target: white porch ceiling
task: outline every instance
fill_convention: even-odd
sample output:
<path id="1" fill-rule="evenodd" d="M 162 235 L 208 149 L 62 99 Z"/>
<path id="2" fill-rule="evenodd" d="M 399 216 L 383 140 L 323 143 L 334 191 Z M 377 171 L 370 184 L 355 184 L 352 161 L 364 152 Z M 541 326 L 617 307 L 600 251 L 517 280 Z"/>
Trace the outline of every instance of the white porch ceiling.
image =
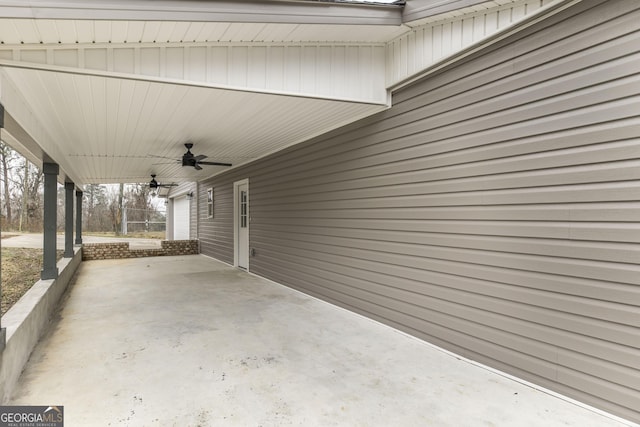
<path id="1" fill-rule="evenodd" d="M 189 141 L 195 143 L 193 153 L 207 155 L 209 161 L 229 162 L 237 166 L 357 119 L 387 108 L 380 105 L 291 96 L 150 81 L 64 73 L 29 69 L 5 68 L 4 72 L 30 103 L 33 112 L 50 136 L 50 141 L 39 141 L 46 153 L 58 152 L 62 155 L 54 159 L 76 184 L 148 182 L 151 173 L 155 173 L 159 182 L 181 182 L 202 179 L 227 169 L 219 166 L 206 166 L 200 171 L 179 165 L 178 160 L 185 151 L 183 144 Z M 158 158 L 153 156 L 169 157 L 175 161 Z M 7 108 L 12 106 L 8 99 Z"/>

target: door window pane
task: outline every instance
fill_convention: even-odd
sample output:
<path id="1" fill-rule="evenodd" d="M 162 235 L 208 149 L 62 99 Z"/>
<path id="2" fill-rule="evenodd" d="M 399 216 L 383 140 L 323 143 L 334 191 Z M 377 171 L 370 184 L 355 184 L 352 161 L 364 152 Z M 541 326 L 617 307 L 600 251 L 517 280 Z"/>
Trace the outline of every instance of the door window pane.
<path id="1" fill-rule="evenodd" d="M 240 227 L 242 228 L 246 228 L 247 226 L 247 192 L 245 191 L 241 191 L 240 194 Z"/>

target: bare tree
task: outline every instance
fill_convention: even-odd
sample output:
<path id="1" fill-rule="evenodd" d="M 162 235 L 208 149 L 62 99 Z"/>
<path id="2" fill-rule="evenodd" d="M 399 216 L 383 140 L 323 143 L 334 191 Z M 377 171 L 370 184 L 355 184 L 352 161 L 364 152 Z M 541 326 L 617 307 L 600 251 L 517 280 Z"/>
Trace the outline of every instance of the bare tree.
<path id="1" fill-rule="evenodd" d="M 22 198 L 19 225 L 19 231 L 22 232 L 24 227 L 26 227 L 27 221 L 27 211 L 28 201 L 26 195 L 28 192 L 29 163 L 29 162 L 25 161 L 24 166 L 24 170 L 22 192 Z"/>
<path id="2" fill-rule="evenodd" d="M 120 235 L 122 231 L 122 219 L 124 207 L 124 184 L 120 182 L 119 186 L 118 199 L 117 212 L 118 214 L 116 223 L 114 224 L 115 230 L 116 235 Z"/>
<path id="3" fill-rule="evenodd" d="M 120 183 L 119 186 L 118 193 L 113 195 L 110 202 L 109 206 L 109 210 L 111 217 L 112 226 L 112 230 L 116 235 L 120 235 L 122 231 L 122 223 L 124 203 L 124 184 Z"/>
<path id="4" fill-rule="evenodd" d="M 42 231 L 42 203 L 43 191 L 42 193 L 43 174 L 40 168 L 32 166 L 28 160 L 24 159 L 21 166 L 22 172 L 20 176 L 21 182 L 18 184 L 21 191 L 21 203 L 19 225 L 19 231 L 27 230 L 38 231 Z"/>
<path id="5" fill-rule="evenodd" d="M 13 221 L 11 205 L 10 178 L 10 171 L 12 168 L 12 164 L 16 157 L 16 153 L 5 143 L 0 141 L 0 165 L 2 168 L 3 192 L 3 204 L 5 208 L 6 217 L 5 218 L 5 223 L 7 227 L 11 227 Z"/>
<path id="6" fill-rule="evenodd" d="M 126 217 L 135 224 L 137 231 L 145 230 L 149 231 L 152 223 L 161 223 L 164 219 L 163 213 L 154 205 L 150 188 L 145 184 L 126 184 L 112 185 L 90 184 L 84 187 L 83 227 L 87 231 L 111 231 L 121 235 L 123 228 L 123 223 Z M 0 211 L 7 217 L 2 226 L 15 227 L 21 231 L 41 231 L 43 224 L 43 174 L 41 170 L 26 160 L 5 143 L 0 143 L 0 178 L 3 182 L 1 186 Z M 62 188 L 58 188 L 59 197 L 58 218 L 58 226 L 61 227 L 64 222 L 64 200 L 66 193 Z"/>
<path id="7" fill-rule="evenodd" d="M 111 225 L 111 221 L 109 213 L 109 206 L 110 204 L 107 189 L 104 185 L 96 184 L 90 184 L 85 187 L 84 195 L 86 203 L 86 208 L 84 209 L 85 219 L 85 226 L 87 231 L 108 231 Z"/>

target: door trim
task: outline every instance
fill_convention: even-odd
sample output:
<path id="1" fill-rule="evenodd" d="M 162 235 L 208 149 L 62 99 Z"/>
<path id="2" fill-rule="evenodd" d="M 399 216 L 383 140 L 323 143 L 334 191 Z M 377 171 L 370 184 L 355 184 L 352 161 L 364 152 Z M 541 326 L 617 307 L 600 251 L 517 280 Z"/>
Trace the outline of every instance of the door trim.
<path id="1" fill-rule="evenodd" d="M 248 194 L 249 192 L 249 178 L 244 179 L 233 183 L 233 216 L 234 244 L 234 267 L 239 267 L 239 258 L 238 254 L 239 250 L 239 211 L 238 209 L 239 205 L 239 187 L 246 184 Z M 249 218 L 247 222 L 247 233 L 249 233 L 250 221 L 250 196 L 247 201 L 247 207 Z M 250 258 L 248 253 L 247 256 L 247 262 L 246 271 L 249 271 Z M 247 251 L 249 251 L 249 245 L 247 245 Z"/>

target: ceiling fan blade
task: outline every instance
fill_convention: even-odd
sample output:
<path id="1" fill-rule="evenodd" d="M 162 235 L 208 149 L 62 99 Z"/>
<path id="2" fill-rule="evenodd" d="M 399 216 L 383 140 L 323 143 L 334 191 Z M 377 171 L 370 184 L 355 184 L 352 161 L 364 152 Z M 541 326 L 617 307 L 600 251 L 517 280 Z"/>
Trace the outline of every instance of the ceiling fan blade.
<path id="1" fill-rule="evenodd" d="M 205 155 L 197 155 L 199 156 L 195 156 L 195 158 L 196 162 L 200 162 L 200 161 L 205 159 L 206 158 L 208 157 Z"/>
<path id="2" fill-rule="evenodd" d="M 153 165 L 161 165 L 174 164 L 177 162 L 173 161 L 175 162 L 170 162 L 156 163 L 151 164 Z"/>
<path id="3" fill-rule="evenodd" d="M 165 159 L 172 160 L 176 160 L 173 158 L 162 156 L 150 154 L 147 154 L 147 157 L 152 157 Z"/>
<path id="4" fill-rule="evenodd" d="M 194 169 L 198 170 L 202 170 L 202 167 L 197 163 L 194 164 Z"/>
<path id="5" fill-rule="evenodd" d="M 226 166 L 231 166 L 233 165 L 229 163 L 213 162 L 208 162 L 202 161 L 197 163 L 207 165 Z"/>

